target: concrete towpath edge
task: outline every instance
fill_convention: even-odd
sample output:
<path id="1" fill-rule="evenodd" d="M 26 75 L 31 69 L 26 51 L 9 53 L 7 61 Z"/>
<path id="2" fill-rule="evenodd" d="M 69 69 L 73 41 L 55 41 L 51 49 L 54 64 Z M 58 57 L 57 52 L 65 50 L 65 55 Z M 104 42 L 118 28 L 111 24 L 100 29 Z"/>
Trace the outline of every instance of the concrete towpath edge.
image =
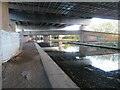
<path id="1" fill-rule="evenodd" d="M 71 80 L 69 76 L 65 74 L 62 70 L 50 57 L 36 42 L 35 44 L 36 48 L 40 56 L 41 60 L 43 64 L 43 66 L 45 70 L 49 80 L 52 87 L 53 88 L 75 88 L 80 90 L 80 88 Z"/>

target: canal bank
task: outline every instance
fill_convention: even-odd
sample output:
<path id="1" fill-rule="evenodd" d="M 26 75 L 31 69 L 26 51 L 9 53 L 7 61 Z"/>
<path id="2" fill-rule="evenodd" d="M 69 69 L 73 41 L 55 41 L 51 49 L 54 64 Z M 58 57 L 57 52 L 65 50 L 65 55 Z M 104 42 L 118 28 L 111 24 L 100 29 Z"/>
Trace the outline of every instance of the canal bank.
<path id="1" fill-rule="evenodd" d="M 96 90 L 97 88 L 102 90 L 112 88 L 118 90 L 120 89 L 119 84 L 120 86 L 120 79 L 119 74 L 120 76 L 120 70 L 116 70 L 108 72 L 106 72 L 100 69 L 95 67 L 90 64 L 90 60 L 75 60 L 69 57 L 72 57 L 67 55 L 67 58 L 64 54 L 64 56 L 58 56 L 60 55 L 54 56 L 50 54 L 52 52 L 46 51 L 50 56 L 58 65 L 75 83 L 82 89 L 80 90 L 83 90 L 87 88 L 93 88 L 91 89 Z M 63 53 L 61 52 L 59 53 L 58 54 L 59 54 Z M 57 52 L 53 52 L 57 54 Z"/>
<path id="2" fill-rule="evenodd" d="M 81 45 L 67 44 L 63 43 L 65 44 L 62 44 L 62 49 L 59 49 L 59 46 L 54 48 L 54 46 L 50 48 L 46 47 L 42 47 L 45 51 L 56 63 L 76 84 L 83 90 L 87 88 L 92 88 L 93 90 L 100 89 L 102 90 L 107 89 L 115 89 L 119 90 L 120 88 L 120 79 L 119 74 L 120 76 L 119 61 L 119 54 L 120 52 L 118 50 L 114 50 L 105 48 L 93 47 Z M 40 43 L 39 45 L 41 45 Z"/>
<path id="3" fill-rule="evenodd" d="M 100 48 L 113 49 L 113 50 L 120 50 L 120 48 L 114 45 L 113 46 L 110 46 L 110 45 L 104 45 L 103 43 L 81 43 L 81 42 L 73 42 L 72 40 L 71 42 L 68 42 L 68 44 L 84 45 L 84 46 L 91 46 L 91 47 L 100 47 Z M 105 42 L 104 42 L 105 43 Z"/>
<path id="4" fill-rule="evenodd" d="M 3 88 L 74 88 L 83 90 L 87 88 L 91 88 L 94 90 L 98 89 L 96 88 L 103 89 L 110 88 L 114 88 L 118 90 L 120 89 L 119 84 L 120 86 L 120 79 L 119 74 L 120 76 L 120 70 L 105 71 L 92 65 L 92 63 L 95 63 L 90 59 L 84 58 L 80 58 L 79 54 L 80 55 L 81 53 L 76 51 L 73 51 L 73 49 L 69 48 L 71 50 L 66 49 L 65 51 L 55 51 L 57 50 L 50 51 L 55 48 L 50 49 L 50 46 L 48 50 L 46 49 L 47 55 L 44 51 L 36 42 L 35 44 L 32 42 L 28 42 L 23 45 L 23 49 L 19 55 L 13 58 L 7 62 L 3 64 L 3 68 L 2 75 L 3 73 L 2 80 L 3 78 L 2 84 L 3 82 Z M 85 54 L 85 55 L 93 57 L 92 59 L 98 58 L 101 54 L 108 54 L 107 58 L 111 56 L 108 55 L 116 55 L 117 51 L 106 50 L 98 49 L 103 51 L 97 51 L 99 52 L 98 54 L 96 50 L 91 47 L 89 48 L 88 46 L 87 51 L 90 54 Z M 115 56 L 111 58 L 113 58 L 113 61 L 116 61 Z M 81 50 L 81 46 L 78 46 L 80 49 Z M 92 51 L 90 50 L 94 50 L 94 54 Z M 94 56 L 94 55 L 98 55 L 98 57 Z M 99 61 L 100 60 L 96 61 L 100 64 Z M 85 48 L 87 47 L 82 47 L 82 49 Z M 86 57 L 82 54 L 83 56 L 80 57 Z M 112 61 L 111 59 L 107 61 Z M 77 50 L 79 51 L 78 47 Z M 101 57 L 106 56 L 104 55 Z M 105 60 L 101 61 L 104 62 L 104 61 Z M 68 51 L 70 52 L 65 52 Z"/>
<path id="5" fill-rule="evenodd" d="M 55 62 L 51 59 L 37 43 L 33 42 L 26 42 L 25 44 L 24 42 L 23 48 L 20 54 L 17 56 L 13 58 L 7 62 L 2 64 L 3 69 L 2 70 L 2 86 L 3 90 L 5 88 L 46 88 L 50 89 L 55 88 L 77 88 L 75 89 L 79 90 L 79 87 L 67 76 Z"/>
<path id="6" fill-rule="evenodd" d="M 79 87 L 68 77 L 69 76 L 65 74 L 63 70 L 62 72 L 62 69 L 54 62 L 42 48 L 36 43 L 35 44 L 35 45 L 38 51 L 41 58 L 41 60 L 43 64 L 45 70 L 47 74 L 49 80 L 52 86 L 52 88 L 66 88 L 73 89 L 71 88 L 75 89 L 79 89 Z"/>

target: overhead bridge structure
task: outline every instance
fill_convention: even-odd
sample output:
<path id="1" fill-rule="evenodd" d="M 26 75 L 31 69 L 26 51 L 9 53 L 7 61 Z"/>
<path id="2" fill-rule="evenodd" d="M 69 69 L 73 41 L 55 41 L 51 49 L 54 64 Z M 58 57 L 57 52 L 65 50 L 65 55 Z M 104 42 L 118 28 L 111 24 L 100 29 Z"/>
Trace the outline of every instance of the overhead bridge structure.
<path id="1" fill-rule="evenodd" d="M 99 18 L 108 19 L 119 20 L 119 16 L 120 14 L 118 4 L 120 3 L 118 2 L 69 2 L 69 0 L 65 2 L 58 2 L 56 1 L 52 2 L 49 0 L 46 2 L 22 2 L 14 0 L 7 2 L 5 1 L 7 0 L 1 0 L 0 3 L 0 59 L 3 64 L 3 84 L 2 88 L 35 88 L 33 87 L 42 88 L 78 88 L 78 86 L 63 72 L 60 67 L 53 62 L 53 61 L 36 42 L 38 39 L 38 41 L 42 39 L 44 43 L 48 42 L 48 40 L 51 40 L 52 35 L 58 35 L 58 40 L 62 40 L 62 35 L 80 35 L 77 41 L 79 41 L 82 43 L 89 40 L 91 36 L 93 41 L 97 40 L 93 37 L 95 36 L 98 40 L 102 35 L 104 36 L 108 35 L 107 37 L 103 37 L 107 40 L 110 38 L 114 39 L 115 34 L 112 37 L 108 37 L 112 35 L 110 34 L 106 34 L 95 32 L 85 31 L 85 27 L 90 25 L 91 23 L 92 18 Z M 62 28 L 64 28 L 68 26 L 72 26 L 73 25 L 80 25 L 79 30 L 75 31 L 75 30 L 70 31 L 70 30 L 67 31 Z M 117 37 L 119 37 L 120 36 L 118 33 Z M 116 36 L 115 39 L 116 41 Z"/>
<path id="2" fill-rule="evenodd" d="M 35 26 L 35 28 L 39 29 L 40 27 L 47 28 L 62 28 L 66 26 L 74 25 L 78 24 L 79 25 L 89 25 L 91 18 L 95 17 L 98 18 L 114 19 L 118 19 L 118 2 L 10 2 L 9 5 L 9 16 L 10 20 L 11 20 L 15 21 L 17 25 L 23 27 L 21 26 L 26 26 L 31 28 Z"/>

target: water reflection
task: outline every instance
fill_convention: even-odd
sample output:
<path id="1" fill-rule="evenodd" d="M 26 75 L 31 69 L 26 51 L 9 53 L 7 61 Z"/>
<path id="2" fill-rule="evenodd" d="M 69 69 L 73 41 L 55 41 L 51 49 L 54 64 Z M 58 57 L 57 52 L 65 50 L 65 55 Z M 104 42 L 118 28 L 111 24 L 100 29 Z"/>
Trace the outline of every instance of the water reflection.
<path id="1" fill-rule="evenodd" d="M 83 59 L 85 60 L 73 61 L 63 61 L 59 63 L 61 64 L 65 67 L 71 67 L 76 68 L 88 66 L 93 64 L 92 63 L 91 60 L 87 59 Z"/>
<path id="2" fill-rule="evenodd" d="M 110 55 L 106 55 L 94 56 L 86 56 L 86 58 L 91 60 L 92 64 L 92 66 L 99 68 L 105 71 L 111 71 L 120 69 L 119 65 L 120 65 L 119 61 L 120 61 L 119 59 L 120 55 L 120 54 L 108 54 Z"/>
<path id="3" fill-rule="evenodd" d="M 78 50 L 79 47 L 67 47 L 69 48 L 63 49 L 63 51 L 68 52 L 79 52 L 79 48 Z"/>
<path id="4" fill-rule="evenodd" d="M 120 85 L 120 78 L 118 77 L 120 74 L 120 67 L 118 67 L 119 60 L 120 56 L 120 52 L 115 50 L 106 49 L 93 47 L 77 45 L 66 44 L 66 42 L 58 43 L 60 42 L 52 42 L 52 47 L 44 47 L 45 50 L 49 55 L 60 67 L 81 89 L 84 88 L 93 88 L 93 90 L 97 90 L 94 88 L 119 88 L 116 90 L 120 90 L 119 83 Z M 109 72 L 110 71 L 112 72 Z"/>
<path id="5" fill-rule="evenodd" d="M 118 62 L 119 60 L 120 54 L 116 54 L 119 53 L 118 51 L 114 50 L 93 47 L 79 45 L 75 45 L 67 44 L 67 42 L 53 42 L 55 41 L 49 43 L 52 45 L 52 46 L 51 50 L 49 47 L 49 50 L 47 47 L 46 49 L 44 48 L 46 51 L 52 51 L 53 48 L 53 52 L 55 48 L 52 47 L 54 47 L 58 47 L 58 48 L 57 52 L 59 49 L 59 51 L 64 53 L 54 52 L 53 53 L 51 52 L 49 53 L 53 56 L 54 56 L 58 57 L 57 56 L 61 57 L 66 56 L 63 58 L 67 59 L 65 58 L 69 58 L 69 62 L 68 60 L 61 63 L 67 64 L 65 63 L 69 63 L 70 64 L 71 62 L 71 66 L 73 63 L 73 67 L 76 63 L 76 67 L 78 65 L 91 65 L 102 70 L 106 71 L 110 71 L 120 69 L 118 66 Z"/>

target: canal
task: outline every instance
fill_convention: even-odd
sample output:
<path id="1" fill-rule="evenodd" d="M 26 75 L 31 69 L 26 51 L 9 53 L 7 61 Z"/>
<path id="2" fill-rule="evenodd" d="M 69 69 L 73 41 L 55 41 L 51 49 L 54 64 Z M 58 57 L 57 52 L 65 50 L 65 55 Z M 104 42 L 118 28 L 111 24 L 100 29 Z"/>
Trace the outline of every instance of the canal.
<path id="1" fill-rule="evenodd" d="M 94 90 L 96 90 L 96 88 L 102 88 L 100 89 L 111 88 L 115 88 L 119 90 L 120 90 L 120 51 L 116 50 L 101 48 L 97 47 L 93 47 L 81 45 L 66 44 L 68 43 L 66 42 L 59 41 L 61 42 L 53 41 L 52 43 L 52 41 L 48 43 L 39 43 L 39 44 L 45 51 L 56 63 L 79 87 L 83 90 L 87 88 L 91 88 Z"/>

